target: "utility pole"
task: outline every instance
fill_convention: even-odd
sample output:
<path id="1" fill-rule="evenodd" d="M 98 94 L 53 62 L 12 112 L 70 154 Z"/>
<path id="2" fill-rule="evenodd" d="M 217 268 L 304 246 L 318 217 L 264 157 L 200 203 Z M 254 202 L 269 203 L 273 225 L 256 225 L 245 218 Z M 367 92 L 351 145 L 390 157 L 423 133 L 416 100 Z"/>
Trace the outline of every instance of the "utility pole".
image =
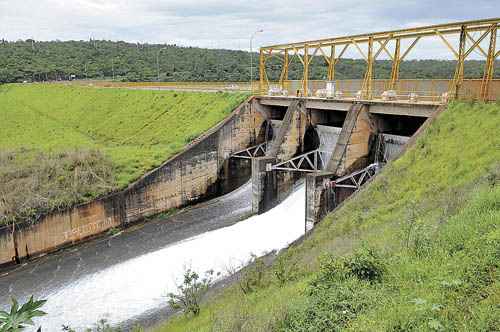
<path id="1" fill-rule="evenodd" d="M 259 33 L 263 32 L 263 29 L 259 29 L 252 34 L 250 38 L 250 88 L 253 95 L 253 92 L 253 69 L 253 45 L 252 45 L 254 37 L 255 37 L 257 33 Z"/>

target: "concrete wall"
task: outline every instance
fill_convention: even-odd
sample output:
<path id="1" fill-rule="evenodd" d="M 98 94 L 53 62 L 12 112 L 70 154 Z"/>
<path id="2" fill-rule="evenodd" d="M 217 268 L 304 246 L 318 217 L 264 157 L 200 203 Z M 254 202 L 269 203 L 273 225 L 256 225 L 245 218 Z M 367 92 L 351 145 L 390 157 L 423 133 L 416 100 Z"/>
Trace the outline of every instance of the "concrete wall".
<path id="1" fill-rule="evenodd" d="M 306 175 L 306 210 L 305 214 L 306 222 L 306 229 L 307 231 L 312 229 L 315 223 L 322 219 L 326 214 L 335 208 L 335 192 L 331 187 L 323 185 L 325 180 L 330 180 L 335 174 L 328 172 Z"/>
<path id="2" fill-rule="evenodd" d="M 376 122 L 373 122 L 366 110 L 360 110 L 350 135 L 343 138 L 347 143 L 344 148 L 345 152 L 337 171 L 326 171 L 321 173 L 309 174 L 306 177 L 306 227 L 310 229 L 330 212 L 334 210 L 337 206 L 355 192 L 355 189 L 348 188 L 325 186 L 325 181 L 333 180 L 346 173 L 348 174 L 359 169 L 372 162 L 376 161 L 387 162 L 395 159 L 401 154 L 410 138 L 409 137 L 387 134 L 375 134 L 379 128 Z M 376 145 L 374 153 L 370 153 L 371 145 L 374 140 Z M 337 153 L 343 147 L 336 146 Z M 344 126 L 350 126 L 346 122 Z M 414 137 L 420 133 L 416 132 Z"/>
<path id="3" fill-rule="evenodd" d="M 377 127 L 376 122 L 372 120 L 372 116 L 369 112 L 369 105 L 353 104 L 345 120 L 340 134 L 338 139 L 338 143 L 327 166 L 327 171 L 332 172 L 339 176 L 346 174 L 363 167 L 368 163 L 372 141 L 377 131 Z"/>
<path id="4" fill-rule="evenodd" d="M 296 100 L 290 104 L 282 121 L 278 131 L 272 141 L 265 157 L 255 158 L 252 162 L 252 211 L 257 214 L 265 212 L 278 204 L 286 198 L 293 190 L 295 182 L 301 175 L 293 172 L 271 171 L 266 170 L 266 165 L 286 161 L 302 151 L 305 130 L 310 121 L 305 105 L 303 100 Z"/>
<path id="5" fill-rule="evenodd" d="M 34 224 L 17 224 L 14 233 L 11 226 L 0 227 L 0 264 L 11 262 L 16 254 L 21 258 L 50 251 L 65 245 L 73 243 L 106 231 L 117 226 L 123 226 L 169 209 L 182 207 L 230 191 L 246 181 L 251 173 L 251 162 L 247 160 L 229 160 L 230 154 L 254 144 L 260 128 L 266 116 L 251 106 L 251 101 L 247 101 L 238 107 L 229 118 L 211 130 L 182 152 L 147 174 L 124 190 L 65 211 L 47 215 Z"/>

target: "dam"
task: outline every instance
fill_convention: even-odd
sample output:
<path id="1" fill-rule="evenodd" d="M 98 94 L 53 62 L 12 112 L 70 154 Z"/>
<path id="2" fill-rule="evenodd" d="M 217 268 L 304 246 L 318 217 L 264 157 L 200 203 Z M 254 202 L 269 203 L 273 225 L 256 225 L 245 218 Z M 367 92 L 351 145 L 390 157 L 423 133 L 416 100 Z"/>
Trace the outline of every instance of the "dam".
<path id="1" fill-rule="evenodd" d="M 262 255 L 273 250 L 280 250 L 313 229 L 328 212 L 332 211 L 380 172 L 386 164 L 398 157 L 404 150 L 450 101 L 456 99 L 498 100 L 499 80 L 492 80 L 487 69 L 483 80 L 466 80 L 460 74 L 460 60 L 456 78 L 449 80 L 404 80 L 397 78 L 398 64 L 403 58 L 398 47 L 390 80 L 373 79 L 372 66 L 378 52 L 373 50 L 375 41 L 382 45 L 396 40 L 394 36 L 417 38 L 415 32 L 396 32 L 357 36 L 346 38 L 265 47 L 261 49 L 259 91 L 234 110 L 227 119 L 189 145 L 184 150 L 125 189 L 64 211 L 44 215 L 35 223 L 0 228 L 0 264 L 6 265 L 0 277 L 0 304 L 6 307 L 10 295 L 24 300 L 30 295 L 49 298 L 46 309 L 50 314 L 39 321 L 52 329 L 66 323 L 82 329 L 103 317 L 113 324 L 126 327 L 164 315 L 166 299 L 162 295 L 173 289 L 183 269 L 190 265 L 199 272 L 213 268 L 223 276 L 246 265 L 252 254 Z M 336 80 L 334 76 L 335 46 L 367 43 L 367 72 L 363 80 Z M 328 80 L 312 81 L 308 79 L 309 58 L 333 46 L 329 60 Z M 446 34 L 460 33 L 464 27 L 476 31 L 498 25 L 497 21 L 474 22 L 422 29 L 422 36 L 436 30 Z M 266 78 L 266 58 L 283 56 L 283 74 L 275 81 Z M 302 60 L 304 76 L 299 80 L 287 79 L 291 53 Z M 153 219 L 159 214 L 175 209 L 183 210 L 169 218 Z M 62 310 L 71 313 L 63 319 L 56 314 Z M 462 45 L 461 63 L 469 50 Z M 102 303 L 102 308 L 93 307 L 92 303 Z"/>
<path id="2" fill-rule="evenodd" d="M 7 307 L 10 297 L 25 299 L 31 295 L 49 299 L 44 308 L 49 314 L 36 322 L 51 330 L 64 324 L 82 330 L 103 318 L 113 325 L 129 329 L 135 324 L 151 324 L 169 316 L 166 293 L 174 290 L 184 270 L 189 267 L 201 274 L 210 269 L 220 273 L 220 278 L 225 278 L 248 263 L 253 253 L 258 256 L 285 248 L 312 229 L 328 211 L 333 209 L 375 174 L 371 165 L 385 163 L 396 157 L 410 138 L 436 111 L 439 105 L 432 103 L 414 105 L 405 103 L 385 102 L 357 103 L 324 99 L 285 98 L 260 96 L 252 98 L 206 138 L 218 152 L 216 136 L 225 145 L 224 137 L 234 137 L 234 130 L 227 130 L 225 126 L 243 123 L 238 117 L 244 117 L 253 126 L 246 146 L 237 145 L 221 154 L 226 157 L 216 177 L 220 192 L 229 191 L 221 196 L 200 202 L 170 217 L 137 224 L 132 222 L 116 235 L 104 236 L 7 268 L 0 277 L 0 304 Z M 180 178 L 170 177 L 168 181 L 177 181 L 185 186 L 190 176 L 208 175 L 207 142 L 203 140 L 194 144 L 176 158 L 193 169 L 188 173 L 180 173 Z M 147 198 L 174 191 L 179 187 L 166 186 L 164 177 L 154 181 L 141 180 L 142 190 L 128 189 Z M 153 208 L 161 209 L 157 200 L 145 200 L 126 213 L 125 221 Z M 75 218 L 82 212 L 72 212 L 68 222 L 75 226 Z M 209 188 L 206 182 L 194 182 L 197 188 Z M 151 196 L 148 186 L 156 188 Z M 357 185 L 349 182 L 352 177 Z M 79 235 L 75 230 L 70 235 Z M 64 317 L 56 314 L 63 311 Z M 163 167 L 171 167 L 167 162 Z"/>

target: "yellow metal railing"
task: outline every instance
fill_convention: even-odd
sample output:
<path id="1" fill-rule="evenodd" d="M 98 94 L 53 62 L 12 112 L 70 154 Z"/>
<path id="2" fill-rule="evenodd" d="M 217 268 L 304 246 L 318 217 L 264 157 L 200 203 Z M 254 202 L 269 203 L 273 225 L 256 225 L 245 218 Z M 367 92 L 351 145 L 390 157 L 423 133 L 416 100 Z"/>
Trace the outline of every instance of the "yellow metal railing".
<path id="1" fill-rule="evenodd" d="M 497 33 L 500 22 L 500 17 L 490 19 L 476 20 L 365 34 L 356 35 L 261 47 L 260 52 L 259 68 L 260 78 L 260 93 L 265 95 L 274 84 L 278 84 L 282 90 L 288 90 L 293 81 L 289 81 L 288 74 L 290 64 L 300 62 L 303 69 L 297 90 L 304 96 L 309 96 L 322 83 L 310 80 L 310 64 L 314 58 L 324 60 L 327 66 L 326 75 L 329 81 L 335 81 L 335 66 L 349 48 L 353 49 L 367 62 L 363 80 L 353 80 L 352 84 L 353 88 L 348 88 L 350 81 L 336 81 L 340 89 L 344 86 L 345 93 L 356 90 L 356 95 L 360 91 L 363 99 L 376 98 L 380 91 L 393 90 L 405 94 L 416 90 L 423 96 L 435 97 L 432 91 L 447 93 L 449 97 L 458 99 L 472 97 L 482 100 L 498 100 L 498 83 L 493 80 L 495 61 L 500 55 L 497 45 Z M 421 39 L 432 36 L 438 43 L 442 42 L 450 51 L 457 63 L 453 79 L 449 80 L 399 80 L 400 65 Z M 481 80 L 464 80 L 464 62 L 473 51 L 485 57 L 484 74 Z M 392 63 L 391 76 L 390 80 L 377 80 L 373 78 L 375 60 L 382 54 L 388 55 Z M 268 78 L 266 64 L 269 59 L 277 59 L 281 67 L 281 73 L 278 82 L 271 82 Z M 458 44 L 452 43 L 450 37 L 457 36 Z M 488 47 L 484 48 L 484 42 L 488 42 Z M 404 40 L 408 41 L 403 47 L 402 43 Z M 428 84 L 424 89 L 419 86 Z M 443 84 L 447 84 L 446 91 Z"/>
<path id="2" fill-rule="evenodd" d="M 446 79 L 402 79 L 397 81 L 395 86 L 390 79 L 376 79 L 372 80 L 371 99 L 377 99 L 392 98 L 383 95 L 387 91 L 392 90 L 395 94 L 394 99 L 399 100 L 412 100 L 417 101 L 440 102 L 453 99 L 456 97 L 449 94 L 449 87 L 452 80 Z M 321 97 L 325 97 L 326 88 L 327 82 L 332 82 L 334 86 L 333 94 L 327 97 L 339 99 L 366 99 L 362 92 L 363 86 L 363 79 L 354 79 L 352 80 L 336 80 L 332 81 L 320 80 L 310 80 L 308 83 L 308 91 L 304 93 L 303 86 L 303 82 L 299 80 L 293 80 L 269 82 L 269 90 L 262 93 L 262 95 L 273 94 L 273 87 L 276 95 L 298 96 Z M 472 100 L 477 100 L 481 99 L 481 95 L 482 79 L 464 79 L 461 88 L 459 92 L 458 99 Z M 489 100 L 500 100 L 500 80 L 492 80 L 489 87 Z"/>

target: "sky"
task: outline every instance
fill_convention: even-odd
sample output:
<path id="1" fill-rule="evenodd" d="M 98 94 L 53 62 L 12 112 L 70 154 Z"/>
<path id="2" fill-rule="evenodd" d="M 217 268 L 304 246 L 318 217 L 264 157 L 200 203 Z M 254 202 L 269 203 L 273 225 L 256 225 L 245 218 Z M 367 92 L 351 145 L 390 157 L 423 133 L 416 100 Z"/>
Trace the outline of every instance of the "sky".
<path id="1" fill-rule="evenodd" d="M 161 1 L 145 0 L 134 1 L 130 0 L 0 0 L 0 38 L 15 40 L 32 38 L 36 40 L 86 40 L 90 38 L 147 43 L 162 43 L 213 48 L 240 49 L 248 50 L 250 36 L 256 31 L 262 29 L 254 38 L 254 49 L 266 45 L 394 29 L 449 22 L 493 17 L 499 14 L 497 0 L 454 1 L 446 0 L 388 0 L 384 1 L 368 0 L 265 0 L 258 1 L 218 0 L 165 0 Z M 419 58 L 445 58 L 451 56 L 442 43 L 422 42 L 411 57 Z"/>

